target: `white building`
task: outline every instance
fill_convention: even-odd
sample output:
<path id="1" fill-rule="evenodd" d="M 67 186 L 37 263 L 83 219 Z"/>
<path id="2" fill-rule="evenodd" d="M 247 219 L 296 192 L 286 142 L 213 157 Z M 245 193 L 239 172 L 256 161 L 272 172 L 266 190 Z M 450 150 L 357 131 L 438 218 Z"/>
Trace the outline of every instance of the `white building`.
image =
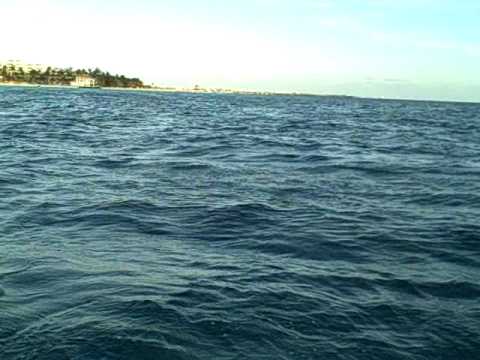
<path id="1" fill-rule="evenodd" d="M 77 75 L 74 81 L 71 82 L 71 86 L 80 87 L 96 87 L 96 81 L 94 78 L 87 75 Z"/>

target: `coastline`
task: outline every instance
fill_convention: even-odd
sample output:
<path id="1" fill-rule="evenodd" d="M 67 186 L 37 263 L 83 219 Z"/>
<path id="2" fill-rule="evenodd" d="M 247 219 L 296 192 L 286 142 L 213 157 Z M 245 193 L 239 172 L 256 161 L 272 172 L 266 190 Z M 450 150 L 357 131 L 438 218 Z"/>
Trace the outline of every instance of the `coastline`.
<path id="1" fill-rule="evenodd" d="M 285 93 L 261 92 L 251 91 L 233 90 L 227 89 L 223 90 L 211 89 L 200 89 L 178 88 L 150 88 L 146 87 L 142 88 L 113 87 L 101 87 L 92 89 L 116 91 L 130 91 L 153 92 L 178 93 L 187 93 L 210 94 L 225 94 L 248 95 L 261 95 L 268 96 L 281 95 L 309 95 L 307 94 Z M 50 88 L 73 89 L 77 90 L 80 88 L 69 85 L 49 85 L 43 84 L 0 82 L 0 86 L 9 87 L 43 88 Z"/>
<path id="2" fill-rule="evenodd" d="M 198 94 L 212 94 L 254 96 L 313 96 L 341 98 L 361 98 L 357 96 L 326 94 L 319 94 L 278 92 L 256 91 L 225 89 L 216 89 L 202 88 L 198 89 L 194 88 L 153 87 L 133 88 L 125 87 L 103 87 L 81 88 L 69 85 L 52 85 L 43 84 L 0 82 L 0 87 L 42 88 L 78 90 L 86 90 L 90 91 L 95 90 L 101 90 L 125 92 L 140 92 L 163 93 L 175 93 Z M 386 100 L 396 100 L 394 99 L 383 99 Z"/>
<path id="3" fill-rule="evenodd" d="M 19 87 L 38 88 L 73 88 L 72 86 L 66 85 L 51 85 L 41 84 L 21 83 L 12 83 L 0 82 L 0 86 L 9 87 Z"/>

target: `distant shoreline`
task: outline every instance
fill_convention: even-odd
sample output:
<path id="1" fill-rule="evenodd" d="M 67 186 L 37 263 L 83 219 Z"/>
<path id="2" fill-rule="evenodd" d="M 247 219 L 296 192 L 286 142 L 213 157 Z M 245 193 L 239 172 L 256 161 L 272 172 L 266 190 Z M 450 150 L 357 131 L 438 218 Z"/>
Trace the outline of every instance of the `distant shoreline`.
<path id="1" fill-rule="evenodd" d="M 42 84 L 22 83 L 14 83 L 0 82 L 0 86 L 9 87 L 21 87 L 40 88 L 72 88 L 72 86 L 64 85 L 56 85 Z"/>
<path id="2" fill-rule="evenodd" d="M 117 87 L 97 87 L 92 89 L 123 91 L 134 91 L 151 92 L 188 93 L 231 94 L 256 95 L 311 95 L 309 94 L 284 93 L 280 93 L 253 91 L 231 90 L 220 91 L 220 90 L 201 89 L 175 88 L 166 88 L 144 87 L 133 88 Z M 74 89 L 79 89 L 78 87 L 67 85 L 42 84 L 26 83 L 12 83 L 0 82 L 0 86 L 11 87 L 43 88 L 51 88 Z"/>
<path id="3" fill-rule="evenodd" d="M 480 102 L 470 101 L 424 99 L 411 99 L 366 97 L 346 95 L 324 94 L 292 93 L 266 92 L 242 91 L 241 90 L 215 91 L 189 89 L 173 88 L 150 88 L 146 87 L 142 88 L 105 87 L 104 87 L 92 89 L 93 90 L 123 91 L 132 92 L 141 92 L 164 93 L 177 93 L 200 94 L 213 94 L 236 95 L 278 96 L 298 96 L 321 97 L 327 97 L 343 99 L 366 99 L 388 101 L 400 101 L 423 102 L 447 103 L 480 104 Z M 66 89 L 75 90 L 82 90 L 79 88 L 68 85 L 53 85 L 41 84 L 19 83 L 10 83 L 0 82 L 0 87 L 12 87 Z"/>
<path id="4" fill-rule="evenodd" d="M 136 88 L 114 87 L 100 87 L 91 89 L 117 91 L 129 91 L 150 92 L 173 93 L 211 94 L 221 94 L 244 95 L 278 96 L 322 96 L 327 97 L 350 98 L 356 98 L 355 96 L 341 95 L 325 95 L 301 93 L 287 93 L 275 92 L 257 91 L 235 90 L 227 89 L 223 90 L 213 89 L 200 89 L 178 88 L 169 88 L 147 87 Z M 9 87 L 41 88 L 53 88 L 77 90 L 82 89 L 74 86 L 65 85 L 22 83 L 12 83 L 0 82 L 0 86 Z"/>

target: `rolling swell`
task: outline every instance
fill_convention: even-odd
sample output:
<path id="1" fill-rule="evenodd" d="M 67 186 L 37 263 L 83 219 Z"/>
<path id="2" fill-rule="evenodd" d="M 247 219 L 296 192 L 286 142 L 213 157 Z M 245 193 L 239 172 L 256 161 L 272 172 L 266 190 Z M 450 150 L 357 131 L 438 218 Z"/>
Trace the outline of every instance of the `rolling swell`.
<path id="1" fill-rule="evenodd" d="M 479 106 L 474 104 L 368 100 L 321 97 L 278 97 L 150 93 L 0 88 L 0 359 L 63 359 L 442 359 L 477 358 L 480 351 L 479 208 L 480 179 Z"/>

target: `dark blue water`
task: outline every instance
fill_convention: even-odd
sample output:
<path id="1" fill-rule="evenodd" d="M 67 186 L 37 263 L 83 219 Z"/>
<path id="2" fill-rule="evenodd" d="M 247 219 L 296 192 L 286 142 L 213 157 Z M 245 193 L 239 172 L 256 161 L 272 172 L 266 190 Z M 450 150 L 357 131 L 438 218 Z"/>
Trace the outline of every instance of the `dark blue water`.
<path id="1" fill-rule="evenodd" d="M 316 97 L 206 95 L 0 88 L 0 360 L 183 359 L 480 359 L 480 105 Z"/>

